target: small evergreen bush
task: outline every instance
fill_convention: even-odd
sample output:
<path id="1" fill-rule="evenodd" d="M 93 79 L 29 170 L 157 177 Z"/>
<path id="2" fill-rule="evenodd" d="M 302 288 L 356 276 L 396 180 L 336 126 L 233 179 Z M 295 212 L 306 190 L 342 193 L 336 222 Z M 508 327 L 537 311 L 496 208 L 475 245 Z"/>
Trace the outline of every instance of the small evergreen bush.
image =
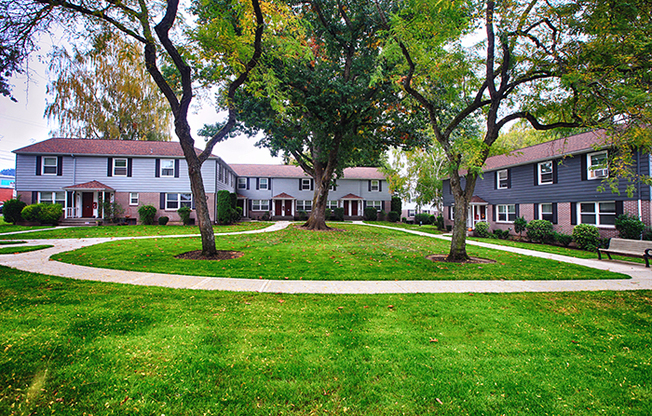
<path id="1" fill-rule="evenodd" d="M 620 214 L 615 219 L 615 227 L 619 232 L 619 238 L 629 239 L 640 240 L 642 234 L 645 229 L 645 224 L 636 216 L 630 216 L 627 214 Z"/>
<path id="2" fill-rule="evenodd" d="M 231 215 L 230 210 L 232 203 L 231 197 L 231 193 L 227 190 L 221 190 L 217 192 L 217 220 L 219 224 L 231 224 Z"/>
<path id="3" fill-rule="evenodd" d="M 306 221 L 309 217 L 306 211 L 300 210 L 297 214 L 299 220 L 302 221 Z"/>
<path id="4" fill-rule="evenodd" d="M 157 210 L 154 206 L 150 205 L 144 205 L 138 208 L 138 212 L 140 220 L 143 225 L 154 225 L 154 218 L 156 214 Z"/>
<path id="5" fill-rule="evenodd" d="M 182 221 L 183 225 L 189 225 L 191 221 L 190 220 L 190 215 L 192 211 L 191 208 L 187 207 L 188 206 L 183 206 L 177 210 L 177 212 Z"/>
<path id="6" fill-rule="evenodd" d="M 648 227 L 646 227 L 642 235 L 642 239 L 648 241 L 652 241 L 652 228 Z"/>
<path id="7" fill-rule="evenodd" d="M 380 221 L 386 221 L 386 214 L 384 210 L 380 210 L 377 215 L 377 220 Z"/>
<path id="8" fill-rule="evenodd" d="M 574 227 L 572 236 L 578 247 L 583 250 L 591 251 L 595 252 L 600 245 L 601 241 L 600 235 L 597 227 L 593 225 L 587 224 L 580 224 Z"/>
<path id="9" fill-rule="evenodd" d="M 431 215 L 424 213 L 420 213 L 415 215 L 415 218 L 414 223 L 417 224 L 422 224 L 424 225 L 431 224 Z"/>
<path id="10" fill-rule="evenodd" d="M 39 215 L 38 221 L 42 224 L 48 224 L 57 225 L 63 214 L 63 207 L 59 204 L 38 204 L 42 206 Z"/>
<path id="11" fill-rule="evenodd" d="M 332 209 L 327 208 L 325 211 L 325 219 L 327 220 L 331 220 L 332 215 L 333 217 L 333 213 Z"/>
<path id="12" fill-rule="evenodd" d="M 489 225 L 488 223 L 483 221 L 484 222 L 480 222 L 476 223 L 475 228 L 475 233 L 478 237 L 483 238 L 490 238 L 491 236 L 489 229 Z"/>
<path id="13" fill-rule="evenodd" d="M 569 247 L 569 246 L 573 240 L 573 236 L 571 235 L 566 234 L 557 232 L 554 232 L 554 241 L 555 241 L 559 244 L 565 247 Z"/>
<path id="14" fill-rule="evenodd" d="M 554 232 L 553 225 L 550 221 L 544 220 L 533 220 L 528 223 L 526 228 L 527 232 L 527 236 L 530 241 L 538 243 L 546 244 L 552 242 L 554 239 Z"/>
<path id="15" fill-rule="evenodd" d="M 376 221 L 378 213 L 375 207 L 368 207 L 364 209 L 364 220 L 369 221 Z"/>
<path id="16" fill-rule="evenodd" d="M 40 222 L 40 212 L 42 208 L 43 204 L 32 204 L 24 207 L 21 212 L 21 216 L 25 221 L 34 222 Z"/>
<path id="17" fill-rule="evenodd" d="M 440 213 L 436 218 L 434 224 L 438 230 L 442 231 L 445 229 L 444 220 L 443 216 Z"/>
<path id="18" fill-rule="evenodd" d="M 524 218 L 525 217 L 519 217 L 514 220 L 514 231 L 521 236 L 524 231 L 526 231 L 528 223 Z"/>
<path id="19" fill-rule="evenodd" d="M 232 223 L 234 223 L 238 222 L 242 219 L 243 213 L 243 208 L 238 206 L 234 207 L 236 208 L 232 208 Z"/>
<path id="20" fill-rule="evenodd" d="M 390 211 L 388 214 L 388 221 L 394 223 L 398 221 L 400 216 L 399 212 L 395 211 Z"/>
<path id="21" fill-rule="evenodd" d="M 16 198 L 5 201 L 3 208 L 3 214 L 5 222 L 12 223 L 14 224 L 23 220 L 21 214 L 22 210 L 28 205 L 26 203 L 20 200 L 20 195 Z"/>
<path id="22" fill-rule="evenodd" d="M 158 218 L 158 224 L 164 226 L 169 222 L 169 217 L 165 216 L 162 216 Z"/>
<path id="23" fill-rule="evenodd" d="M 402 211 L 402 201 L 400 197 L 394 196 L 391 199 L 391 207 L 390 205 L 391 210 L 400 214 Z"/>
<path id="24" fill-rule="evenodd" d="M 493 232 L 493 236 L 496 238 L 504 240 L 508 239 L 510 235 L 510 231 L 509 230 L 495 229 Z"/>
<path id="25" fill-rule="evenodd" d="M 340 207 L 339 208 L 335 208 L 333 211 L 333 215 L 336 221 L 343 221 L 344 219 L 344 208 Z"/>

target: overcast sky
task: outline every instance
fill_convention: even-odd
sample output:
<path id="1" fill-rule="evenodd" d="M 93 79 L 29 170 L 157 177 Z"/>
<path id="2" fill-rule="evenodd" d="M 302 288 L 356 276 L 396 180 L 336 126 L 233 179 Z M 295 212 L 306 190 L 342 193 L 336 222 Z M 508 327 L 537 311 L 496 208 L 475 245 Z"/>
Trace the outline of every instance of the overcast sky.
<path id="1" fill-rule="evenodd" d="M 48 125 L 48 120 L 43 117 L 45 107 L 47 79 L 46 66 L 34 58 L 30 65 L 30 81 L 25 77 L 17 77 L 13 79 L 14 95 L 18 102 L 14 103 L 9 98 L 0 96 L 0 170 L 15 167 L 15 155 L 12 151 L 36 142 L 42 141 L 50 137 L 49 132 L 56 126 Z M 281 163 L 281 158 L 272 158 L 267 149 L 259 149 L 254 146 L 256 139 L 244 136 L 240 136 L 217 144 L 214 148 L 213 153 L 219 156 L 228 163 L 247 163 L 276 164 Z M 194 133 L 205 124 L 217 122 L 217 114 L 212 106 L 206 104 L 189 116 L 190 125 Z M 196 147 L 203 149 L 205 144 L 202 137 L 195 136 Z"/>

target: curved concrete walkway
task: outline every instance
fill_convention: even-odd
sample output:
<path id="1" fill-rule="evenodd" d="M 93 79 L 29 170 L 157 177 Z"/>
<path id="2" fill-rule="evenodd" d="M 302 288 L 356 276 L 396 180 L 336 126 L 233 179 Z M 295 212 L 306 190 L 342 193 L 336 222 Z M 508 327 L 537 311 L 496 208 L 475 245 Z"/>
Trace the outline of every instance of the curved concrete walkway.
<path id="1" fill-rule="evenodd" d="M 582 259 L 472 241 L 467 244 L 549 259 L 630 275 L 631 279 L 542 281 L 520 280 L 498 281 L 494 280 L 462 281 L 313 281 L 245 279 L 240 278 L 191 276 L 103 269 L 62 263 L 49 259 L 55 254 L 109 241 L 152 238 L 194 237 L 198 235 L 161 236 L 79 239 L 22 240 L 24 245 L 34 245 L 51 244 L 52 248 L 32 252 L 9 255 L 0 255 L 0 264 L 6 266 L 30 272 L 87 280 L 139 285 L 208 290 L 284 293 L 363 294 L 390 293 L 464 293 L 596 291 L 601 290 L 652 290 L 652 271 L 641 265 L 631 263 Z M 355 222 L 356 225 L 384 228 L 430 238 L 449 239 L 444 236 L 397 228 Z M 287 227 L 290 222 L 279 222 L 265 229 L 230 233 L 216 234 L 216 238 L 222 235 L 247 234 L 278 231 Z"/>

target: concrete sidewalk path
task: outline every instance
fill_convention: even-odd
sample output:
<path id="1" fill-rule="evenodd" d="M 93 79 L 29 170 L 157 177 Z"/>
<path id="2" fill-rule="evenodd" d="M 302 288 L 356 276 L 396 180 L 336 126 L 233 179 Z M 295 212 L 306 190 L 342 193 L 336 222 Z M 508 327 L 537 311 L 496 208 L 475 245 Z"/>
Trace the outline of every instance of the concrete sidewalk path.
<path id="1" fill-rule="evenodd" d="M 87 280 L 139 285 L 208 290 L 279 293 L 365 294 L 390 293 L 483 293 L 588 291 L 611 290 L 652 290 L 652 272 L 641 265 L 631 263 L 582 259 L 522 249 L 471 241 L 467 244 L 526 255 L 545 258 L 629 275 L 632 279 L 542 281 L 522 280 L 499 281 L 493 280 L 461 281 L 312 281 L 250 279 L 177 275 L 104 269 L 60 263 L 49 258 L 55 254 L 109 241 L 151 238 L 174 238 L 187 236 L 172 235 L 170 236 L 75 239 L 25 240 L 24 245 L 52 244 L 52 248 L 31 252 L 12 255 L 0 255 L 0 264 L 6 266 L 30 272 Z M 283 230 L 290 222 L 278 222 L 265 229 L 231 233 L 215 234 L 216 239 L 223 235 L 250 234 Z M 399 232 L 404 232 L 430 238 L 449 239 L 444 236 L 391 227 L 353 222 L 357 225 L 390 229 Z"/>

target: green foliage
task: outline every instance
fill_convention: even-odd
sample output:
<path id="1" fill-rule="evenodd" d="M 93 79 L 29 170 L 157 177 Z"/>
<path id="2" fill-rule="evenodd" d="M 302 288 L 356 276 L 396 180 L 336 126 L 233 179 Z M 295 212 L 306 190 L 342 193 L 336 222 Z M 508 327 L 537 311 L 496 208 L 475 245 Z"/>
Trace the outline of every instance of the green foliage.
<path id="1" fill-rule="evenodd" d="M 443 178 L 446 173 L 446 161 L 443 153 L 438 145 L 429 143 L 425 148 L 417 148 L 404 150 L 398 149 L 393 149 L 385 163 L 381 169 L 388 180 L 390 190 L 399 196 L 409 201 L 414 201 L 420 206 L 428 206 L 435 205 L 441 202 L 442 196 Z M 398 212 L 402 210 L 391 208 Z"/>
<path id="2" fill-rule="evenodd" d="M 140 220 L 143 225 L 154 225 L 154 220 L 157 210 L 154 206 L 150 205 L 144 205 L 138 208 L 138 212 Z"/>
<path id="3" fill-rule="evenodd" d="M 490 238 L 491 236 L 489 228 L 490 227 L 488 223 L 483 221 L 475 224 L 475 226 L 474 230 L 476 235 L 481 238 Z"/>
<path id="4" fill-rule="evenodd" d="M 530 241 L 538 243 L 546 244 L 554 241 L 554 229 L 553 225 L 550 221 L 544 220 L 531 220 L 527 225 L 527 236 Z"/>
<path id="5" fill-rule="evenodd" d="M 400 197 L 396 196 L 392 196 L 391 201 L 391 207 L 390 211 L 395 211 L 393 212 L 401 213 L 402 211 L 402 200 Z"/>
<path id="6" fill-rule="evenodd" d="M 169 217 L 165 216 L 162 216 L 158 218 L 158 224 L 164 226 L 169 222 Z"/>
<path id="7" fill-rule="evenodd" d="M 110 200 L 104 200 L 102 203 L 103 214 L 103 218 L 108 221 L 113 223 L 117 223 L 121 221 L 124 210 L 122 206 L 118 203 L 114 201 L 115 202 L 110 202 Z"/>
<path id="8" fill-rule="evenodd" d="M 177 212 L 180 217 L 182 221 L 183 225 L 189 225 L 191 221 L 190 216 L 192 211 L 191 208 L 187 207 L 188 206 L 183 206 L 177 210 Z"/>
<path id="9" fill-rule="evenodd" d="M 425 225 L 432 224 L 434 220 L 434 216 L 426 213 L 420 213 L 415 215 L 414 223 L 417 224 L 421 224 Z"/>
<path id="10" fill-rule="evenodd" d="M 40 212 L 44 204 L 32 204 L 24 207 L 21 212 L 21 216 L 25 221 L 34 222 L 39 222 L 40 218 Z"/>
<path id="11" fill-rule="evenodd" d="M 39 204 L 42 205 L 39 215 L 39 222 L 42 224 L 48 224 L 57 225 L 63 214 L 63 207 L 59 204 Z"/>
<path id="12" fill-rule="evenodd" d="M 233 208 L 232 209 L 232 223 L 236 223 L 240 221 L 242 219 L 243 211 L 242 207 L 235 206 L 237 207 Z M 234 195 L 236 194 L 231 194 Z"/>
<path id="13" fill-rule="evenodd" d="M 304 221 L 308 219 L 308 215 L 306 211 L 302 210 L 301 210 L 297 212 L 297 216 L 300 221 Z"/>
<path id="14" fill-rule="evenodd" d="M 326 220 L 330 220 L 333 215 L 333 210 L 328 208 L 325 211 L 325 216 Z"/>
<path id="15" fill-rule="evenodd" d="M 579 224 L 574 227 L 572 236 L 579 249 L 595 252 L 599 248 L 601 243 L 601 239 L 598 228 L 596 226 L 588 224 Z"/>
<path id="16" fill-rule="evenodd" d="M 364 220 L 369 221 L 376 221 L 378 218 L 377 212 L 376 208 L 372 207 L 366 207 L 364 210 Z"/>
<path id="17" fill-rule="evenodd" d="M 652 241 L 652 228 L 648 227 L 646 227 L 642 235 L 642 240 L 651 241 Z"/>
<path id="18" fill-rule="evenodd" d="M 21 211 L 24 209 L 27 204 L 20 200 L 20 194 L 17 198 L 8 200 L 4 203 L 3 207 L 3 211 L 4 221 L 14 224 L 18 222 L 22 221 Z"/>
<path id="19" fill-rule="evenodd" d="M 396 222 L 398 221 L 400 217 L 400 213 L 396 211 L 390 211 L 388 214 L 387 218 L 389 222 Z"/>
<path id="20" fill-rule="evenodd" d="M 514 224 L 514 231 L 520 235 L 521 235 L 523 231 L 526 231 L 528 223 L 527 222 L 524 218 L 525 217 L 519 217 L 514 220 L 513 226 Z"/>
<path id="21" fill-rule="evenodd" d="M 505 240 L 509 238 L 510 236 L 510 231 L 508 230 L 496 229 L 492 231 L 495 238 Z"/>
<path id="22" fill-rule="evenodd" d="M 336 221 L 343 221 L 344 219 L 344 208 L 340 207 L 333 209 L 333 215 Z"/>
<path id="23" fill-rule="evenodd" d="M 645 229 L 645 225 L 637 216 L 625 214 L 620 214 L 615 219 L 615 227 L 619 232 L 619 238 L 639 240 L 642 234 Z"/>
<path id="24" fill-rule="evenodd" d="M 569 247 L 573 240 L 573 236 L 571 235 L 566 234 L 557 232 L 554 232 L 554 241 L 555 241 L 559 244 L 565 247 Z"/>
<path id="25" fill-rule="evenodd" d="M 443 215 L 439 214 L 436 218 L 434 224 L 438 230 L 444 231 L 445 227 L 444 219 Z"/>
<path id="26" fill-rule="evenodd" d="M 231 194 L 228 190 L 221 190 L 217 192 L 217 220 L 219 224 L 231 224 L 233 215 L 231 211 L 232 207 Z"/>

